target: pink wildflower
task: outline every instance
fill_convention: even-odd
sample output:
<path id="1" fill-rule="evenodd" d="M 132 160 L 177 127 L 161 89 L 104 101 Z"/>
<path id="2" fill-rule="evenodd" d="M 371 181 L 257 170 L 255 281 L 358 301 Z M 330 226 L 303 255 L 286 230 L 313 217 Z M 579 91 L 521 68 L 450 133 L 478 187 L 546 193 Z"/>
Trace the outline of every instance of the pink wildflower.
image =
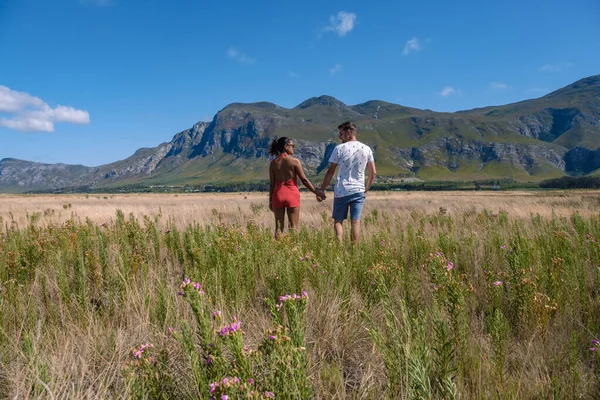
<path id="1" fill-rule="evenodd" d="M 276 307 L 279 311 L 282 306 L 283 306 L 284 302 L 291 300 L 299 300 L 306 299 L 308 298 L 308 294 L 306 291 L 302 291 L 300 295 L 293 293 L 295 294 L 289 295 L 291 294 L 286 294 L 282 296 L 279 297 L 279 302 L 276 306 Z"/>
<path id="2" fill-rule="evenodd" d="M 220 331 L 219 334 L 220 336 L 224 336 L 228 335 L 229 331 L 229 326 L 225 326 L 227 327 L 223 327 Z"/>
<path id="3" fill-rule="evenodd" d="M 497 281 L 493 282 L 494 287 L 495 286 L 499 286 L 503 284 L 503 282 L 501 281 Z"/>
<path id="4" fill-rule="evenodd" d="M 454 265 L 452 261 L 449 261 L 446 267 L 448 271 L 451 271 L 454 267 Z"/>
<path id="5" fill-rule="evenodd" d="M 234 333 L 237 331 L 241 330 L 241 321 L 238 321 L 234 316 L 234 322 L 233 322 L 228 326 L 223 327 L 220 331 L 219 334 L 221 336 L 229 336 L 229 335 Z"/>
<path id="6" fill-rule="evenodd" d="M 167 333 L 169 338 L 171 338 L 176 331 L 175 329 L 169 326 L 167 329 Z"/>
<path id="7" fill-rule="evenodd" d="M 142 344 L 139 349 L 133 352 L 133 357 L 139 359 L 141 359 L 143 354 L 147 348 L 149 348 L 153 347 L 152 344 L 146 343 L 148 344 Z"/>

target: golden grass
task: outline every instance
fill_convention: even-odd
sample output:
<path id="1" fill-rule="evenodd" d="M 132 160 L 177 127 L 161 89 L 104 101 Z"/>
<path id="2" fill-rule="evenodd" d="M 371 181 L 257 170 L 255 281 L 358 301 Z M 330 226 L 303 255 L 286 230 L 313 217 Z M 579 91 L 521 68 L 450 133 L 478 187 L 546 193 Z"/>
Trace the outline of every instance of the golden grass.
<path id="1" fill-rule="evenodd" d="M 212 194 L 130 194 L 108 195 L 0 195 L 0 216 L 5 222 L 13 220 L 21 226 L 26 226 L 28 214 L 40 213 L 40 224 L 61 223 L 74 216 L 83 220 L 87 218 L 99 224 L 113 220 L 119 208 L 127 215 L 131 213 L 138 218 L 162 216 L 163 222 L 170 218 L 181 228 L 191 223 L 205 224 L 215 222 L 243 225 L 251 221 L 260 224 L 274 224 L 273 215 L 268 209 L 268 198 L 266 193 L 238 193 Z M 543 191 L 474 192 L 370 192 L 362 215 L 368 215 L 375 210 L 390 217 L 408 217 L 412 211 L 424 214 L 444 212 L 451 216 L 488 211 L 492 213 L 507 212 L 511 217 L 528 218 L 531 214 L 546 217 L 553 215 L 567 216 L 576 211 L 583 216 L 596 214 L 600 206 L 600 191 Z M 321 203 L 316 202 L 312 194 L 302 193 L 301 223 L 310 226 L 320 226 L 330 216 L 332 204 L 332 192 L 328 199 Z"/>
<path id="2" fill-rule="evenodd" d="M 91 398 L 130 397 L 130 388 L 123 384 L 122 370 L 130 354 L 130 346 L 152 340 L 156 347 L 168 349 L 175 371 L 180 372 L 180 383 L 189 381 L 189 371 L 176 365 L 185 358 L 181 349 L 166 340 L 162 327 L 152 323 L 151 313 L 162 284 L 175 292 L 181 269 L 168 255 L 166 248 L 161 248 L 161 257 L 151 265 L 144 285 L 139 285 L 130 277 L 126 277 L 123 298 L 114 320 L 85 315 L 77 306 L 75 299 L 61 299 L 52 273 L 60 268 L 62 254 L 57 254 L 35 279 L 14 310 L 6 306 L 1 311 L 18 327 L 26 323 L 12 320 L 35 312 L 39 322 L 32 332 L 17 328 L 7 341 L 7 354 L 16 355 L 5 368 L 0 364 L 0 397 L 23 398 L 31 395 L 31 385 L 43 386 L 42 368 L 31 363 L 32 358 L 49 368 L 46 374 L 56 380 L 39 392 L 41 398 Z M 88 218 L 98 224 L 115 220 L 117 209 L 141 220 L 146 216 L 159 217 L 159 225 L 172 219 L 181 229 L 192 223 L 207 224 L 215 222 L 244 226 L 249 222 L 271 226 L 274 220 L 268 209 L 266 193 L 233 193 L 225 194 L 23 195 L 0 195 L 0 217 L 5 225 L 14 221 L 23 229 L 33 215 L 39 215 L 38 226 L 63 222 L 75 216 L 83 221 Z M 370 338 L 359 313 L 366 306 L 356 289 L 352 289 L 346 299 L 334 293 L 311 297 L 308 308 L 307 345 L 313 349 L 310 373 L 318 398 L 373 398 L 385 385 L 383 363 Z M 468 215 L 472 224 L 476 214 L 486 211 L 492 214 L 507 212 L 511 219 L 520 219 L 530 225 L 530 215 L 569 217 L 576 211 L 583 216 L 597 216 L 600 208 L 600 191 L 517 191 L 509 192 L 369 192 L 364 212 L 365 219 L 375 212 L 379 214 L 378 222 L 364 225 L 366 235 L 382 231 L 383 222 L 392 220 L 403 225 L 410 222 L 414 215 L 444 214 L 452 216 L 459 226 Z M 564 357 L 573 329 L 571 317 L 566 313 L 554 322 L 554 331 L 545 339 L 546 344 L 538 348 L 534 342 L 542 335 L 536 332 L 524 340 L 511 340 L 507 366 L 512 377 L 513 398 L 533 398 L 553 387 L 549 377 L 560 375 L 545 369 L 551 353 Z M 255 347 L 269 324 L 260 295 L 254 304 L 229 306 L 223 297 L 215 297 L 215 306 L 230 315 L 243 315 L 248 330 L 247 343 Z M 307 226 L 329 226 L 332 198 L 318 204 L 311 195 L 303 193 L 301 223 Z M 469 342 L 474 354 L 493 354 L 481 319 L 473 313 Z M 478 237 L 468 249 L 455 250 L 476 266 L 486 266 L 485 240 Z M 177 325 L 193 319 L 187 306 L 175 295 L 164 319 Z M 578 362 L 568 367 L 577 372 L 580 381 L 573 383 L 573 394 L 592 382 L 588 366 Z M 487 398 L 494 389 L 478 383 L 463 390 L 474 398 Z M 484 383 L 491 381 L 490 360 L 472 361 Z M 32 335 L 33 355 L 25 356 L 22 343 L 26 335 Z M 109 252 L 111 269 L 118 270 L 118 251 L 114 248 Z M 60 315 L 55 321 L 44 313 L 47 307 Z M 440 229 L 431 225 L 424 228 L 433 232 Z M 266 289 L 258 288 L 257 293 L 266 294 Z M 49 320 L 44 327 L 41 322 L 45 317 Z M 48 286 L 42 289 L 43 280 Z M 53 307 L 44 305 L 47 300 Z"/>

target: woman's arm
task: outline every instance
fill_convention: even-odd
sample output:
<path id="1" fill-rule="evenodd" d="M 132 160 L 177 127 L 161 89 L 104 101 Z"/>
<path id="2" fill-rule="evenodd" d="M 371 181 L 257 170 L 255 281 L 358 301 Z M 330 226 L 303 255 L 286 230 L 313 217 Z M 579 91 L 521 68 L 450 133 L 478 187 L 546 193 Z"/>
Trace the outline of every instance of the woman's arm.
<path id="1" fill-rule="evenodd" d="M 273 165 L 273 163 L 271 163 L 269 169 L 270 182 L 269 191 L 269 208 L 271 211 L 273 210 L 272 205 L 272 200 L 275 184 L 275 175 Z"/>
<path id="2" fill-rule="evenodd" d="M 296 175 L 298 176 L 304 186 L 310 191 L 316 195 L 320 195 L 323 193 L 319 191 L 318 191 L 306 177 L 302 167 L 301 162 L 297 159 L 296 158 L 295 169 Z"/>

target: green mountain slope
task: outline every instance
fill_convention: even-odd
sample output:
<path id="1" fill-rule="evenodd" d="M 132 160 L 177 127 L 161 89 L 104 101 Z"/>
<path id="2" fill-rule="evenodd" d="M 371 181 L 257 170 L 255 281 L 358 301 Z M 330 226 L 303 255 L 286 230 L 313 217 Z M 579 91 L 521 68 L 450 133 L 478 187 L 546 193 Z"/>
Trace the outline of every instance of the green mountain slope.
<path id="1" fill-rule="evenodd" d="M 36 189 L 54 189 L 67 186 L 112 187 L 135 184 L 151 185 L 247 181 L 266 179 L 269 160 L 268 148 L 274 137 L 291 136 L 297 143 L 296 151 L 309 175 L 322 175 L 330 153 L 337 143 L 337 125 L 346 120 L 353 120 L 359 128 L 359 139 L 374 149 L 379 175 L 394 177 L 415 177 L 426 180 L 464 180 L 510 178 L 522 181 L 537 181 L 558 176 L 594 173 L 600 165 L 600 75 L 583 79 L 540 98 L 501 106 L 493 106 L 452 113 L 442 113 L 412 108 L 376 100 L 350 106 L 330 96 L 313 97 L 290 109 L 267 102 L 230 104 L 217 113 L 211 122 L 200 122 L 154 148 L 140 149 L 127 159 L 97 167 L 53 165 L 6 159 L 0 161 L 0 191 L 20 191 Z"/>

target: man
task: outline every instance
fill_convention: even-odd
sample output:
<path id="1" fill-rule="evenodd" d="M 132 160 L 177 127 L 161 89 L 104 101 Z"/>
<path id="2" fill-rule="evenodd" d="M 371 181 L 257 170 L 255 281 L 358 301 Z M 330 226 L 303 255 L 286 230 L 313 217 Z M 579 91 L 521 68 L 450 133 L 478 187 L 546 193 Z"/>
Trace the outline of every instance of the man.
<path id="1" fill-rule="evenodd" d="M 339 165 L 334 194 L 333 216 L 335 232 L 338 240 L 342 243 L 343 237 L 343 229 L 342 225 L 350 210 L 351 226 L 351 239 L 353 244 L 357 243 L 360 237 L 360 218 L 366 195 L 370 188 L 376 175 L 376 169 L 372 150 L 366 145 L 356 140 L 357 130 L 355 123 L 348 121 L 338 125 L 339 137 L 343 143 L 335 148 L 329 159 L 330 164 L 320 189 L 323 193 L 329 184 Z M 365 187 L 365 170 L 368 166 L 369 174 Z"/>

